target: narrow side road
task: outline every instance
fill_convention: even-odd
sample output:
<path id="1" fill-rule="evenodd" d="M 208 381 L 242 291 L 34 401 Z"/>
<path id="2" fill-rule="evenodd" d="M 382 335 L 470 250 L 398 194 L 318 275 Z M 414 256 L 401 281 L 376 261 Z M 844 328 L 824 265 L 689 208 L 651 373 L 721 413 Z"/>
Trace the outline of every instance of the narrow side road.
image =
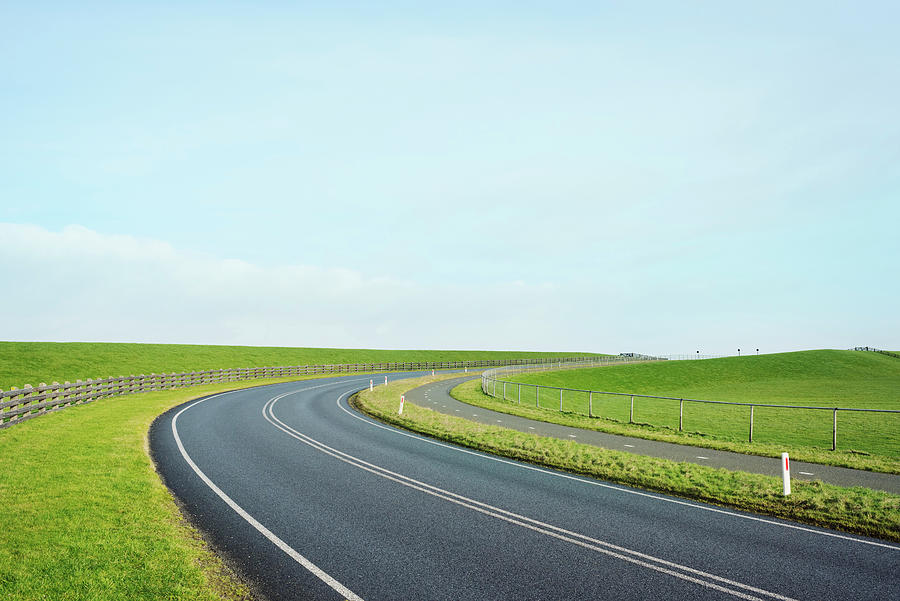
<path id="1" fill-rule="evenodd" d="M 757 456 L 610 434 L 538 421 L 468 405 L 453 398 L 449 393 L 452 388 L 475 377 L 468 376 L 435 383 L 411 390 L 406 396 L 410 401 L 438 412 L 461 417 L 481 423 L 496 425 L 524 432 L 537 434 L 642 455 L 780 477 L 780 459 Z M 791 460 L 791 477 L 802 480 L 818 480 L 840 486 L 860 486 L 900 494 L 900 476 L 796 461 Z"/>

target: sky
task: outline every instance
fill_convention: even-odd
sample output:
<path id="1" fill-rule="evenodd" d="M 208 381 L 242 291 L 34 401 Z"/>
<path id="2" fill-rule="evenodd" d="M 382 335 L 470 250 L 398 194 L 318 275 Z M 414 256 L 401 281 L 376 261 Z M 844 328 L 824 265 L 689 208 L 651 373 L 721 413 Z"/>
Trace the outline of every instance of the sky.
<path id="1" fill-rule="evenodd" d="M 0 2 L 0 276 L 7 287 L 0 299 L 0 340 L 135 342 L 321 347 L 730 354 L 741 348 L 765 352 L 862 346 L 900 350 L 900 40 L 900 4 L 893 2 L 496 2 L 412 3 L 198 2 L 88 3 Z"/>

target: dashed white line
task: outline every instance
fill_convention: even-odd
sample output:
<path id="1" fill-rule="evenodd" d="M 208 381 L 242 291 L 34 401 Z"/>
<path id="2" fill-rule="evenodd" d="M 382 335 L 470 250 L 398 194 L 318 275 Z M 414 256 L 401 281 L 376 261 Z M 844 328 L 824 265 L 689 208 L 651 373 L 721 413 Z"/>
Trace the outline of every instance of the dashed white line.
<path id="1" fill-rule="evenodd" d="M 634 445 L 628 444 L 624 444 L 624 446 L 629 448 L 633 448 L 636 446 Z"/>
<path id="2" fill-rule="evenodd" d="M 804 475 L 810 476 L 814 475 L 813 473 L 801 471 L 800 470 L 799 474 Z"/>
<path id="3" fill-rule="evenodd" d="M 596 480 L 590 480 L 577 476 L 548 470 L 538 467 L 440 442 L 420 435 L 402 431 L 386 425 L 380 424 L 340 404 L 340 399 L 338 405 L 346 414 L 373 427 L 385 430 L 397 435 L 415 439 L 420 442 L 445 448 L 461 453 L 476 456 L 486 460 L 514 466 L 518 468 L 542 473 L 555 477 L 613 490 L 627 494 L 649 498 L 662 502 L 687 507 L 698 510 L 725 515 L 735 518 L 808 533 L 896 551 L 900 551 L 900 546 L 862 539 L 834 532 L 815 529 L 797 524 L 775 521 L 767 518 L 738 513 L 712 506 L 700 505 L 675 498 L 666 497 L 651 493 L 606 483 Z M 626 443 L 625 447 L 635 447 Z M 536 428 L 528 426 L 532 431 Z"/>
<path id="4" fill-rule="evenodd" d="M 710 459 L 709 458 L 704 456 L 696 456 L 697 459 L 706 460 Z"/>

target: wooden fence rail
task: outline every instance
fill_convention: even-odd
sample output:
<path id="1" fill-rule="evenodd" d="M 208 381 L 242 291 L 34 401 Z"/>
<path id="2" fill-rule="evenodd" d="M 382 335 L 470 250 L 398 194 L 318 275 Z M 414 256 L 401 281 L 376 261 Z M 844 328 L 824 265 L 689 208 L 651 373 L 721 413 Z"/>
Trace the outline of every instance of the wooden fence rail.
<path id="1" fill-rule="evenodd" d="M 418 370 L 474 368 L 546 363 L 587 361 L 589 357 L 551 358 L 438 362 L 390 362 L 267 367 L 237 368 L 173 373 L 145 374 L 94 379 L 84 381 L 31 385 L 0 392 L 0 430 L 28 420 L 75 405 L 83 404 L 109 397 L 227 382 L 322 374 L 365 373 L 388 371 L 414 371 Z"/>

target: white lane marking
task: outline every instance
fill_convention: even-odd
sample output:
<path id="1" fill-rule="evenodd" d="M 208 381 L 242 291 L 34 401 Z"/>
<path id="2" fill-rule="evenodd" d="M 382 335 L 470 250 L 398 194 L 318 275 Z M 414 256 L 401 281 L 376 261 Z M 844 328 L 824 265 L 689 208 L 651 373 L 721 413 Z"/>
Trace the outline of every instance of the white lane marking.
<path id="1" fill-rule="evenodd" d="M 535 430 L 535 428 L 530 426 L 528 428 L 532 430 Z"/>
<path id="2" fill-rule="evenodd" d="M 293 428 L 280 420 L 274 413 L 275 404 L 280 400 L 295 393 L 290 392 L 271 398 L 262 409 L 264 419 L 283 432 L 308 446 L 348 464 L 386 479 L 466 508 L 606 555 L 709 588 L 717 590 L 750 601 L 764 601 L 744 592 L 727 588 L 716 582 L 784 601 L 797 601 L 791 598 L 709 573 L 600 540 L 496 507 L 420 481 L 369 462 L 329 446 Z M 338 397 L 337 402 L 341 408 L 340 401 L 354 391 L 350 390 Z"/>
<path id="3" fill-rule="evenodd" d="M 634 448 L 635 446 L 636 445 L 626 444 L 623 446 L 630 448 Z"/>
<path id="4" fill-rule="evenodd" d="M 815 474 L 809 472 L 799 471 L 798 473 L 802 475 L 804 475 L 811 476 Z"/>
<path id="5" fill-rule="evenodd" d="M 263 525 L 234 501 L 223 491 L 196 465 L 187 452 L 177 431 L 177 420 L 184 412 L 201 403 L 231 393 L 229 392 L 202 399 L 184 408 L 175 415 L 172 420 L 172 432 L 179 450 L 187 463 L 206 485 L 242 518 L 286 554 L 342 596 L 349 601 L 365 601 L 295 550 Z M 309 390 L 327 385 L 323 385 L 303 389 Z M 332 382 L 331 385 L 344 382 Z"/>
<path id="6" fill-rule="evenodd" d="M 696 456 L 697 459 L 706 460 L 710 459 L 709 458 L 705 456 Z"/>
<path id="7" fill-rule="evenodd" d="M 854 542 L 900 551 L 900 546 L 865 540 L 833 532 L 813 529 L 795 524 L 775 521 L 770 519 L 737 513 L 731 511 L 710 506 L 706 506 L 612 485 L 596 480 L 588 480 L 572 475 L 553 471 L 452 445 L 399 430 L 374 421 L 355 412 L 344 406 L 339 404 L 340 408 L 349 415 L 372 426 L 403 436 L 415 439 L 425 443 L 442 447 L 488 460 L 506 464 L 522 469 L 535 471 L 556 477 L 571 480 L 628 494 L 645 497 L 659 501 L 761 523 Z"/>

